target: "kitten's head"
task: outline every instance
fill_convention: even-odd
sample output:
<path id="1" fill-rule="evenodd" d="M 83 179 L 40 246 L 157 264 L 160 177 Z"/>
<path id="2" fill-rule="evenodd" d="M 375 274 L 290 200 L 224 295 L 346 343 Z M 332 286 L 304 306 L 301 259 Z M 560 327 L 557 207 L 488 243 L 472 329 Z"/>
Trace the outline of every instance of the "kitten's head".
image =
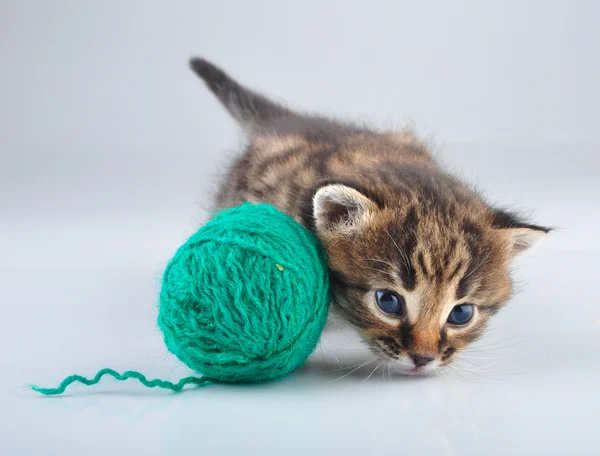
<path id="1" fill-rule="evenodd" d="M 435 171 L 434 180 L 424 170 L 401 169 L 402 185 L 383 192 L 346 183 L 327 183 L 316 192 L 313 201 L 315 228 L 326 248 L 332 277 L 333 311 L 356 327 L 376 354 L 394 361 L 400 369 L 409 374 L 425 373 L 452 361 L 455 355 L 482 334 L 490 318 L 509 299 L 512 290 L 509 269 L 511 259 L 543 239 L 549 229 L 525 223 L 507 212 L 491 208 L 458 180 Z"/>

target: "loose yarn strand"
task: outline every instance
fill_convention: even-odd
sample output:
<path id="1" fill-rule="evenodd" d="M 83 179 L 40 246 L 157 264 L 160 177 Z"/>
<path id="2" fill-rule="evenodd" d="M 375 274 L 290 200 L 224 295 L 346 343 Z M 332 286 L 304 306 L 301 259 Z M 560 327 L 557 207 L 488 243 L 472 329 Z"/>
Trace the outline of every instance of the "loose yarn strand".
<path id="1" fill-rule="evenodd" d="M 157 379 L 149 380 L 141 373 L 134 371 L 127 371 L 121 374 L 110 368 L 104 368 L 99 371 L 92 380 L 79 375 L 72 375 L 64 379 L 57 388 L 43 388 L 35 385 L 31 385 L 31 389 L 44 395 L 49 396 L 62 394 L 71 383 L 79 382 L 89 386 L 99 383 L 102 377 L 106 375 L 110 375 L 120 382 L 131 378 L 136 379 L 146 387 L 151 388 L 157 387 L 170 390 L 174 392 L 179 392 L 188 384 L 202 385 L 209 381 L 206 377 L 196 377 L 192 376 L 183 378 L 176 384 L 168 381 Z"/>

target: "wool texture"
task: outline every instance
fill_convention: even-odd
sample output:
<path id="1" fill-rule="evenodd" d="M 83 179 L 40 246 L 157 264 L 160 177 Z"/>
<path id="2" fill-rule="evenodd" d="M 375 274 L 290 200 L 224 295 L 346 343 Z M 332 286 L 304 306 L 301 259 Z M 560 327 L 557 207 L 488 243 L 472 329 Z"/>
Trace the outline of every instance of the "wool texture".
<path id="1" fill-rule="evenodd" d="M 301 225 L 269 205 L 246 203 L 240 206 L 223 211 L 201 228 L 177 251 L 164 272 L 160 298 L 158 324 L 163 333 L 167 348 L 201 377 L 186 377 L 175 383 L 158 379 L 150 380 L 138 372 L 128 370 L 122 374 L 108 368 L 102 369 L 91 379 L 78 375 L 68 376 L 57 388 L 30 387 L 43 395 L 61 395 L 69 385 L 76 382 L 95 386 L 106 374 L 118 380 L 136 379 L 148 388 L 157 387 L 179 392 L 188 384 L 202 385 L 209 381 L 230 383 L 259 382 L 281 377 L 302 365 L 316 347 L 327 318 L 329 299 L 329 278 L 324 250 L 318 239 Z"/>
<path id="2" fill-rule="evenodd" d="M 263 381 L 282 377 L 303 364 L 316 346 L 326 321 L 329 302 L 329 278 L 324 250 L 317 237 L 290 217 L 265 204 L 244 203 L 240 206 L 222 211 L 191 237 L 176 253 L 164 272 L 160 301 L 158 322 L 168 349 L 191 369 L 214 381 L 239 383 Z"/>

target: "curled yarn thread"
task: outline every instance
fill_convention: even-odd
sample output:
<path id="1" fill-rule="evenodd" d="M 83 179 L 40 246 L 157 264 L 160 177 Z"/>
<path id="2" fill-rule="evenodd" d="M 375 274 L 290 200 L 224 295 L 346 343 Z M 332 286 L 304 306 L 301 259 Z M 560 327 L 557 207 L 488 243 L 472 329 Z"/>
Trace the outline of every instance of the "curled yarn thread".
<path id="1" fill-rule="evenodd" d="M 64 379 L 58 387 L 54 388 L 44 388 L 32 384 L 31 389 L 44 395 L 49 396 L 62 394 L 71 383 L 79 382 L 89 386 L 99 383 L 102 377 L 106 375 L 112 376 L 117 380 L 122 381 L 133 378 L 138 380 L 145 386 L 149 388 L 157 387 L 170 390 L 174 392 L 180 392 L 186 385 L 190 384 L 201 385 L 208 381 L 206 378 L 198 377 L 188 377 L 181 379 L 178 383 L 174 383 L 158 379 L 149 380 L 141 373 L 134 371 L 127 371 L 121 374 L 110 368 L 104 368 L 97 373 L 94 378 L 90 379 L 79 375 L 72 375 Z"/>
<path id="2" fill-rule="evenodd" d="M 315 348 L 327 319 L 329 300 L 329 278 L 324 250 L 316 236 L 288 216 L 265 204 L 244 203 L 240 206 L 220 212 L 179 248 L 164 272 L 160 297 L 158 323 L 169 351 L 202 377 L 187 377 L 175 383 L 157 379 L 148 381 L 145 376 L 135 371 L 127 371 L 121 374 L 111 369 L 101 369 L 92 380 L 78 375 L 69 376 L 56 388 L 31 387 L 43 395 L 61 394 L 73 382 L 95 385 L 107 374 L 118 380 L 137 379 L 146 387 L 157 387 L 179 392 L 188 384 L 201 385 L 209 381 L 231 383 L 261 382 L 282 377 L 302 365 Z"/>

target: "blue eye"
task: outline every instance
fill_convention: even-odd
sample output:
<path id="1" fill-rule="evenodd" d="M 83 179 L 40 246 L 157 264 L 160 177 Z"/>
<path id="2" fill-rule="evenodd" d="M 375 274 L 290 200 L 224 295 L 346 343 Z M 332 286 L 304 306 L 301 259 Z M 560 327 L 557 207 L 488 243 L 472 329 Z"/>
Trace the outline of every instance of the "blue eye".
<path id="1" fill-rule="evenodd" d="M 456 325 L 463 325 L 467 323 L 472 319 L 474 312 L 474 306 L 470 304 L 459 304 L 454 307 L 450 313 L 447 322 Z"/>
<path id="2" fill-rule="evenodd" d="M 376 298 L 377 304 L 382 311 L 388 314 L 396 315 L 400 315 L 404 314 L 404 305 L 405 303 L 403 298 L 392 291 L 388 290 L 376 290 Z"/>

